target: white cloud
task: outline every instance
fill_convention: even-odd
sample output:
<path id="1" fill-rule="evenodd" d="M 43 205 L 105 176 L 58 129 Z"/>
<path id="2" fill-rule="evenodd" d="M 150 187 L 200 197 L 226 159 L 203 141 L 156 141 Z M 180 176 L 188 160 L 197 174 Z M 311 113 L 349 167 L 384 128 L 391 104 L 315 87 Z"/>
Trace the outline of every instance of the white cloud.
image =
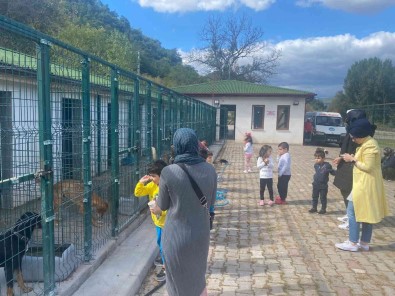
<path id="1" fill-rule="evenodd" d="M 248 7 L 257 11 L 264 10 L 268 8 L 277 1 L 275 0 L 240 0 L 240 4 L 241 3 Z"/>
<path id="2" fill-rule="evenodd" d="M 222 11 L 228 8 L 233 7 L 237 7 L 242 5 L 257 11 L 263 10 L 268 8 L 272 4 L 276 2 L 276 0 L 138 0 L 138 3 L 143 7 L 149 7 L 153 8 L 156 12 L 162 12 L 173 13 L 178 12 L 201 11 Z"/>
<path id="3" fill-rule="evenodd" d="M 278 74 L 270 79 L 269 84 L 273 85 L 314 92 L 318 94 L 318 97 L 333 97 L 337 91 L 342 90 L 344 80 L 351 65 L 355 62 L 366 58 L 377 57 L 383 60 L 391 59 L 395 65 L 395 32 L 377 32 L 363 38 L 359 39 L 354 36 L 349 34 L 326 37 L 317 37 L 313 38 L 288 40 L 275 44 L 270 45 L 276 48 L 281 49 L 282 53 L 279 66 L 277 70 Z M 201 68 L 196 68 L 202 73 L 205 71 Z M 184 57 L 186 53 L 179 52 Z"/>
<path id="4" fill-rule="evenodd" d="M 343 10 L 348 12 L 359 13 L 374 13 L 395 5 L 395 0 L 299 0 L 295 2 L 299 6 L 305 7 L 309 7 L 315 4 L 320 4 L 327 7 L 334 9 Z"/>
<path id="5" fill-rule="evenodd" d="M 270 82 L 275 85 L 280 85 L 286 87 L 293 87 L 304 90 L 312 91 L 316 93 L 321 97 L 332 96 L 338 91 L 342 90 L 343 82 L 348 70 L 353 63 L 366 58 L 377 57 L 381 59 L 390 59 L 395 63 L 395 33 L 387 32 L 377 32 L 366 37 L 359 39 L 354 36 L 349 34 L 326 37 L 320 37 L 304 39 L 287 40 L 274 45 L 277 49 L 282 49 L 282 55 L 279 68 L 278 73 Z"/>

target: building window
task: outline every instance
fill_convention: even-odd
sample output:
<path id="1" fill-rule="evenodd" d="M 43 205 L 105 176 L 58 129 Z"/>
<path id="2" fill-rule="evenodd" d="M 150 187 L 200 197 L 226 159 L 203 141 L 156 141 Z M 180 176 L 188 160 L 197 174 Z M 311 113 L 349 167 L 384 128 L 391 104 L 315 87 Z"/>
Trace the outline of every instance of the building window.
<path id="1" fill-rule="evenodd" d="M 252 129 L 263 129 L 264 127 L 264 122 L 265 106 L 263 105 L 256 105 L 252 106 Z"/>
<path id="2" fill-rule="evenodd" d="M 277 124 L 276 129 L 279 130 L 289 130 L 289 126 L 290 110 L 290 106 L 288 105 L 281 105 L 277 106 Z"/>

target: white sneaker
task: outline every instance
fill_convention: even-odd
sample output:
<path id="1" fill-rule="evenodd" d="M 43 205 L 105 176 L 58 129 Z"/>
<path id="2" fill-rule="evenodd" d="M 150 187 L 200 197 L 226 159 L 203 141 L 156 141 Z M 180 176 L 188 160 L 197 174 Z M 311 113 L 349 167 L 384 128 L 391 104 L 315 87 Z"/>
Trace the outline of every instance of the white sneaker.
<path id="1" fill-rule="evenodd" d="M 348 216 L 346 215 L 342 217 L 338 217 L 337 220 L 341 222 L 347 222 L 348 220 Z"/>
<path id="2" fill-rule="evenodd" d="M 358 251 L 359 247 L 358 244 L 353 244 L 353 243 L 349 241 L 346 241 L 342 243 L 336 243 L 335 246 L 340 249 L 345 251 L 349 251 L 354 252 Z"/>
<path id="3" fill-rule="evenodd" d="M 348 230 L 349 229 L 349 225 L 348 221 L 343 223 L 339 225 L 338 224 L 338 228 L 345 230 Z"/>
<path id="4" fill-rule="evenodd" d="M 357 243 L 358 247 L 363 251 L 369 251 L 369 247 L 370 249 L 369 245 L 365 244 Z"/>

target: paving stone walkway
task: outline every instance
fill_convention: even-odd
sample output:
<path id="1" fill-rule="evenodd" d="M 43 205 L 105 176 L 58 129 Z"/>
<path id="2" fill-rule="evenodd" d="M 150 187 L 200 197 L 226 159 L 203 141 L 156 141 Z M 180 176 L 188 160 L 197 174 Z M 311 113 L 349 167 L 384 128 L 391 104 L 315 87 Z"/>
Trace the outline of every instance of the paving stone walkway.
<path id="1" fill-rule="evenodd" d="M 339 191 L 333 184 L 333 176 L 330 177 L 328 198 L 328 211 L 326 215 L 310 214 L 312 183 L 314 159 L 313 155 L 316 147 L 292 145 L 290 149 L 292 160 L 292 176 L 289 186 L 288 205 L 258 206 L 259 194 L 259 177 L 257 168 L 248 174 L 243 173 L 243 155 L 241 143 L 228 142 L 217 159 L 223 158 L 228 160 L 231 164 L 224 170 L 223 179 L 217 186 L 228 190 L 227 197 L 230 201 L 229 205 L 216 209 L 215 229 L 211 232 L 211 241 L 208 261 L 207 284 L 209 295 L 342 295 L 395 295 L 395 182 L 384 181 L 392 214 L 374 227 L 370 252 L 347 252 L 336 249 L 333 244 L 348 239 L 348 231 L 339 229 L 337 218 L 345 213 L 344 204 Z M 153 278 L 156 270 L 152 269 L 141 289 L 139 295 L 144 295 L 158 284 Z M 336 147 L 328 147 L 328 158 L 337 156 L 340 149 Z M 167 295 L 164 286 L 152 295 Z M 259 145 L 254 145 L 255 155 L 258 155 Z M 278 146 L 273 144 L 273 151 L 276 152 Z M 277 176 L 273 180 L 276 188 Z M 218 163 L 217 171 L 222 170 Z M 269 198 L 266 191 L 265 199 Z"/>

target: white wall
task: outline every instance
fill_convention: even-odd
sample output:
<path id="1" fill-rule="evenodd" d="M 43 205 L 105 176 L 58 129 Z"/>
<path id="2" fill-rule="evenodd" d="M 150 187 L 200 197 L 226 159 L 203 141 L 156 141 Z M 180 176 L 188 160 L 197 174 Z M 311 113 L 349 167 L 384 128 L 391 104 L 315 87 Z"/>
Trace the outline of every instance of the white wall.
<path id="1" fill-rule="evenodd" d="M 253 139 L 255 143 L 279 143 L 285 141 L 291 144 L 303 144 L 303 133 L 305 106 L 305 99 L 293 97 L 215 97 L 220 100 L 220 105 L 236 105 L 235 132 L 235 142 L 243 142 L 245 132 L 251 131 Z M 278 105 L 290 105 L 290 115 L 289 130 L 276 130 L 277 110 Z M 265 105 L 265 110 L 264 129 L 251 129 L 252 115 L 252 105 Z M 210 105 L 214 105 L 214 99 L 211 97 L 202 98 L 201 96 L 196 98 Z M 299 101 L 299 105 L 293 105 L 293 101 Z"/>

